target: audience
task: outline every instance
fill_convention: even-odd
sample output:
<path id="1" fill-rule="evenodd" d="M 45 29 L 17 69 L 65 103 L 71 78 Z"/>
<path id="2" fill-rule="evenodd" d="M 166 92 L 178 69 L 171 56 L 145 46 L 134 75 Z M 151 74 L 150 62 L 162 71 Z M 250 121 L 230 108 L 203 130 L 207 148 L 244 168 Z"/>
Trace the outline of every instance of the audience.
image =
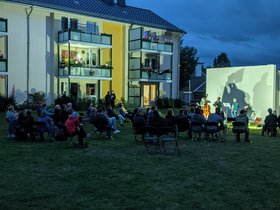
<path id="1" fill-rule="evenodd" d="M 276 136 L 277 132 L 277 122 L 278 120 L 276 115 L 274 114 L 272 109 L 270 108 L 269 107 L 268 112 L 269 113 L 265 118 L 264 123 L 265 123 L 262 128 L 262 135 L 263 137 L 266 131 L 267 133 L 268 129 L 272 129 L 271 132 L 272 132 L 272 136 Z"/>
<path id="2" fill-rule="evenodd" d="M 65 123 L 65 126 L 69 135 L 78 135 L 79 147 L 83 147 L 84 145 L 84 141 L 83 141 L 87 136 L 87 135 L 84 129 L 80 125 L 79 117 L 77 113 L 76 112 L 72 112 L 71 116 L 70 114 L 69 116 Z"/>
<path id="3" fill-rule="evenodd" d="M 244 130 L 245 128 L 245 135 L 244 142 L 252 143 L 253 142 L 249 140 L 249 130 L 248 126 L 249 122 L 249 119 L 245 111 L 246 110 L 241 110 L 239 115 L 236 118 L 235 116 L 235 121 L 238 122 L 243 122 L 245 125 Z M 237 142 L 240 142 L 240 133 L 238 133 L 237 132 L 236 137 Z"/>

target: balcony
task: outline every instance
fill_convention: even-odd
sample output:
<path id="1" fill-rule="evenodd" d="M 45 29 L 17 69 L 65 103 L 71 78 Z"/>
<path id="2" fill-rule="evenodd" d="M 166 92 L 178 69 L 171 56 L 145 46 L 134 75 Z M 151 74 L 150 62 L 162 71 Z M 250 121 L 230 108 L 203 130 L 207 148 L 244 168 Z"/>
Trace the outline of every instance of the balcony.
<path id="1" fill-rule="evenodd" d="M 148 51 L 153 52 L 157 53 L 157 52 L 161 53 L 172 54 L 173 50 L 173 44 L 169 43 L 158 43 L 150 41 L 144 40 L 133 40 L 135 41 L 131 41 L 129 46 L 131 51 L 138 50 L 140 50 L 150 52 Z"/>
<path id="2" fill-rule="evenodd" d="M 81 77 L 79 76 L 86 77 L 92 77 L 94 80 L 95 78 L 98 79 L 102 78 L 105 79 L 111 79 L 112 72 L 112 68 L 107 66 L 93 67 L 74 66 L 69 66 L 71 67 L 65 66 L 60 66 L 59 69 L 59 76 L 74 76 Z"/>
<path id="3" fill-rule="evenodd" d="M 144 28 L 140 27 L 141 28 L 135 28 L 130 30 L 129 33 L 129 50 L 132 51 L 141 51 L 155 53 L 159 53 L 171 55 L 173 54 L 173 43 L 169 42 L 166 42 L 166 38 L 165 40 L 163 36 L 158 36 L 157 33 L 149 31 L 144 31 Z"/>
<path id="4" fill-rule="evenodd" d="M 0 33 L 7 33 L 7 19 L 0 18 Z"/>
<path id="5" fill-rule="evenodd" d="M 63 31 L 58 32 L 58 42 L 60 43 L 64 43 L 70 41 L 80 42 L 84 43 L 88 43 L 97 45 L 101 45 L 101 46 L 110 48 L 112 44 L 112 35 L 106 34 L 102 34 L 98 35 L 98 34 L 87 33 L 81 30 L 68 29 Z"/>
<path id="6" fill-rule="evenodd" d="M 130 70 L 129 73 L 129 79 L 133 80 L 150 81 L 162 81 L 171 82 L 172 80 L 172 73 L 170 70 L 160 71 L 153 70 L 149 69 L 144 69 L 140 70 Z"/>
<path id="7" fill-rule="evenodd" d="M 0 58 L 0 73 L 5 72 L 7 72 L 7 59 Z"/>

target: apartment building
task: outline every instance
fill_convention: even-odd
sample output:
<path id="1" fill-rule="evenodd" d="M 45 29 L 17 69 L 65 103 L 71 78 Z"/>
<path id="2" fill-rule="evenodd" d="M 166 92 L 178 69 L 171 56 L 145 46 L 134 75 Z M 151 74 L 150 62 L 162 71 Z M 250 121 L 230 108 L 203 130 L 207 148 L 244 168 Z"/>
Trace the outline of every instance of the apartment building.
<path id="1" fill-rule="evenodd" d="M 107 91 L 114 90 L 118 99 L 122 97 L 136 106 L 147 106 L 158 97 L 178 97 L 180 36 L 185 32 L 149 10 L 127 6 L 124 0 L 115 1 L 111 0 L 62 0 L 58 1 L 46 0 L 0 0 L 0 95 L 14 95 L 17 102 L 21 103 L 26 99 L 27 93 L 44 92 L 48 103 L 53 103 L 54 99 L 64 94 L 74 96 L 78 98 L 90 98 L 99 99 L 104 97 Z"/>

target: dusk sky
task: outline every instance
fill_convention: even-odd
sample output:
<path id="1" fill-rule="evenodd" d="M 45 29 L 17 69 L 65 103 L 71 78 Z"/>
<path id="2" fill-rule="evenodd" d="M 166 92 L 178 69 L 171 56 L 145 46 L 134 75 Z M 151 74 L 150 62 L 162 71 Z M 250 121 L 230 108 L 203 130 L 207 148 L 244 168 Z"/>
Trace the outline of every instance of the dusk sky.
<path id="1" fill-rule="evenodd" d="M 233 66 L 261 65 L 266 64 L 276 64 L 280 70 L 280 0 L 126 0 L 127 5 L 151 10 L 168 21 L 187 32 L 187 34 L 183 37 L 184 41 L 184 45 L 196 47 L 200 61 L 205 63 L 205 67 L 213 65 L 213 61 L 221 52 L 225 52 L 230 60 Z"/>

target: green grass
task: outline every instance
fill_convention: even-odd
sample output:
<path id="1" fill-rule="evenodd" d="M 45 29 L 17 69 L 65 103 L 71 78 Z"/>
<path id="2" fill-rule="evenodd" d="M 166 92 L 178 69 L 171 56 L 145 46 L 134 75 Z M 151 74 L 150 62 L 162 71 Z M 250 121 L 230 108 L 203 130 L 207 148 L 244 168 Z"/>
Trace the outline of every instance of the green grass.
<path id="1" fill-rule="evenodd" d="M 84 209 L 236 209 L 280 209 L 280 172 L 279 168 L 280 152 L 280 138 L 260 137 L 260 130 L 251 130 L 250 139 L 254 144 L 235 143 L 233 135 L 229 133 L 226 143 L 214 142 L 201 142 L 179 139 L 180 155 L 155 153 L 147 154 L 142 144 L 136 144 L 129 123 L 124 126 L 114 141 L 101 140 L 93 136 L 88 140 L 90 146 L 86 149 L 77 149 L 58 147 L 59 142 L 54 143 L 48 142 L 9 142 L 6 136 L 7 127 L 1 113 L 0 134 L 0 209 Z M 86 126 L 88 131 L 93 128 Z"/>

